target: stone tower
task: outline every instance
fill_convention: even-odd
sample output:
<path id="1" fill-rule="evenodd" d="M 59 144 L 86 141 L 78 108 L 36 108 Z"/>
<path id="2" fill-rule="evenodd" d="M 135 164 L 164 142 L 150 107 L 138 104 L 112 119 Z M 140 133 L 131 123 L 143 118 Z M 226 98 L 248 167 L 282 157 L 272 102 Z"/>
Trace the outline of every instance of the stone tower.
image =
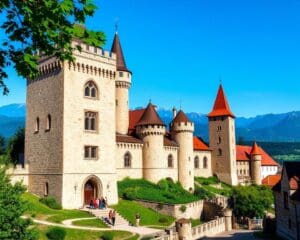
<path id="1" fill-rule="evenodd" d="M 208 114 L 209 126 L 209 133 L 210 147 L 213 151 L 212 152 L 212 168 L 213 174 L 217 176 L 220 180 L 228 184 L 232 185 L 236 185 L 238 184 L 236 168 L 236 150 L 235 127 L 235 116 L 231 111 L 225 95 L 223 89 L 222 85 L 220 85 L 218 91 L 212 111 Z"/>
<path id="2" fill-rule="evenodd" d="M 39 75 L 37 79 L 27 81 L 27 102 L 25 146 L 25 158 L 29 163 L 29 191 L 40 196 L 54 196 L 61 203 L 64 208 L 78 208 L 89 202 L 93 198 L 102 196 L 107 197 L 109 205 L 118 202 L 116 182 L 116 159 L 115 155 L 116 137 L 115 121 L 115 78 L 117 70 L 116 55 L 96 47 L 87 45 L 78 40 L 73 40 L 72 45 L 75 50 L 78 44 L 83 48 L 81 52 L 74 50 L 73 55 L 75 59 L 74 63 L 60 62 L 54 57 L 40 57 L 39 64 Z"/>
<path id="3" fill-rule="evenodd" d="M 260 150 L 256 142 L 254 142 L 252 148 L 252 149 L 250 153 L 251 159 L 250 163 L 251 171 L 251 179 L 254 184 L 260 185 L 261 183 L 261 165 L 262 155 Z"/>
<path id="4" fill-rule="evenodd" d="M 193 140 L 194 124 L 187 117 L 181 109 L 171 123 L 170 127 L 171 131 L 172 138 L 176 141 L 179 146 L 178 155 L 178 177 L 179 181 L 186 190 L 190 191 L 194 191 L 194 173 L 193 150 Z"/>
<path id="5" fill-rule="evenodd" d="M 116 98 L 115 102 L 116 106 L 116 132 L 120 134 L 128 134 L 129 120 L 129 89 L 131 85 L 131 73 L 126 66 L 126 64 L 121 45 L 118 33 L 116 31 L 114 38 L 111 50 L 111 52 L 116 54 L 117 62 L 117 69 L 115 83 L 116 92 L 115 94 Z"/>
<path id="6" fill-rule="evenodd" d="M 164 170 L 166 168 L 163 161 L 164 157 L 164 136 L 166 132 L 165 126 L 163 122 L 158 115 L 153 104 L 149 103 L 142 116 L 137 124 L 137 132 L 138 136 L 142 139 L 144 143 L 143 150 L 143 176 L 145 179 L 156 183 L 160 180 L 166 177 Z"/>

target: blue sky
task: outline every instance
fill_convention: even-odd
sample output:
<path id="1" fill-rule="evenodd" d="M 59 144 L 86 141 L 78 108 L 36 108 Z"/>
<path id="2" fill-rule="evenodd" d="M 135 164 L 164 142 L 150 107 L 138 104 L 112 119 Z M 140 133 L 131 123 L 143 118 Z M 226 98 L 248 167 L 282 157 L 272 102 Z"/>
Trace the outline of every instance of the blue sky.
<path id="1" fill-rule="evenodd" d="M 150 100 L 160 107 L 166 108 L 179 107 L 181 102 L 182 108 L 188 112 L 195 112 L 206 113 L 211 110 L 220 80 L 221 79 L 233 112 L 238 116 L 253 116 L 261 114 L 286 112 L 300 109 L 300 0 L 158 0 L 108 0 L 104 1 L 94 0 L 99 7 L 94 17 L 88 20 L 86 25 L 90 28 L 104 31 L 107 36 L 106 50 L 110 48 L 114 32 L 114 23 L 118 18 L 120 38 L 128 67 L 133 73 L 133 83 L 130 93 L 130 108 L 145 106 Z M 26 87 L 25 80 L 21 79 L 11 70 L 8 82 L 11 91 L 8 97 L 0 96 L 0 105 L 16 102 L 25 102 Z"/>

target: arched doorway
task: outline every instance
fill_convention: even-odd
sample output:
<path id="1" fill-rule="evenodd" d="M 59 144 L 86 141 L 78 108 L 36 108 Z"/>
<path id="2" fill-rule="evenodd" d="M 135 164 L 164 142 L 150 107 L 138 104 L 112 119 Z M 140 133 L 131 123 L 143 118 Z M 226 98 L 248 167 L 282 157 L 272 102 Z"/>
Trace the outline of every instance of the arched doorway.
<path id="1" fill-rule="evenodd" d="M 89 204 L 92 199 L 99 198 L 102 193 L 101 192 L 101 188 L 100 181 L 99 179 L 95 177 L 91 177 L 85 182 L 84 187 L 84 204 Z"/>

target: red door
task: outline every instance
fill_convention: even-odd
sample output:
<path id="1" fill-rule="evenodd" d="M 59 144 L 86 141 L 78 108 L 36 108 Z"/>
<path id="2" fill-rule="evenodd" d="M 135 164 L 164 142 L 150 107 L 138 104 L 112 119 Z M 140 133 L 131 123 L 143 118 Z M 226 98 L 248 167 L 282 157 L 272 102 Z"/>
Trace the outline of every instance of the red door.
<path id="1" fill-rule="evenodd" d="M 92 183 L 88 182 L 85 184 L 84 191 L 84 200 L 85 204 L 90 204 L 90 201 L 94 199 L 95 197 L 95 188 Z"/>

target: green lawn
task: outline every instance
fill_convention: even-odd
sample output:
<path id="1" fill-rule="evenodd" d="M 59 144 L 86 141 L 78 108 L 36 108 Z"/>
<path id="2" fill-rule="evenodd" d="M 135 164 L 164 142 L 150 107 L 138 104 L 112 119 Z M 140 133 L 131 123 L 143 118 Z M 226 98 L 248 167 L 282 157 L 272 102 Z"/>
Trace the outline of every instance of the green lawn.
<path id="1" fill-rule="evenodd" d="M 78 226 L 86 226 L 93 227 L 104 228 L 108 228 L 108 227 L 101 219 L 97 218 L 93 219 L 90 219 L 74 221 L 72 224 Z"/>
<path id="2" fill-rule="evenodd" d="M 141 220 L 140 225 L 147 226 L 167 227 L 168 226 L 172 224 L 175 220 L 172 216 L 163 215 L 151 209 L 145 207 L 133 201 L 124 200 L 120 199 L 118 205 L 112 206 L 118 212 L 124 217 L 132 223 L 135 224 L 135 216 L 138 212 L 141 216 Z"/>
<path id="3" fill-rule="evenodd" d="M 69 219 L 84 218 L 88 218 L 93 216 L 87 212 L 78 210 L 57 210 L 51 209 L 45 205 L 40 202 L 38 197 L 29 193 L 24 193 L 22 197 L 28 202 L 28 209 L 26 213 L 27 214 L 35 218 L 39 219 L 43 219 L 51 222 L 60 223 L 65 220 Z"/>
<path id="4" fill-rule="evenodd" d="M 203 222 L 199 219 L 191 219 L 192 227 L 195 227 L 201 225 Z"/>
<path id="5" fill-rule="evenodd" d="M 199 198 L 191 193 L 183 189 L 179 183 L 175 183 L 169 180 L 163 179 L 157 184 L 152 183 L 143 179 L 131 179 L 127 178 L 123 180 L 118 182 L 118 190 L 119 196 L 124 199 L 131 200 L 145 200 L 164 203 L 175 204 L 181 204 L 188 203 L 199 200 Z"/>
<path id="6" fill-rule="evenodd" d="M 139 236 L 130 237 L 132 234 L 128 232 L 122 231 L 109 231 L 105 232 L 97 231 L 90 231 L 73 229 L 69 229 L 65 228 L 67 234 L 66 235 L 65 240 L 90 240 L 101 239 L 100 237 L 104 235 L 111 237 L 108 239 L 119 240 L 123 239 L 127 237 L 128 237 L 127 240 L 137 240 Z M 39 233 L 39 240 L 48 240 L 47 236 L 46 238 L 46 233 L 47 231 L 50 227 L 43 225 L 37 225 L 37 229 Z"/>

